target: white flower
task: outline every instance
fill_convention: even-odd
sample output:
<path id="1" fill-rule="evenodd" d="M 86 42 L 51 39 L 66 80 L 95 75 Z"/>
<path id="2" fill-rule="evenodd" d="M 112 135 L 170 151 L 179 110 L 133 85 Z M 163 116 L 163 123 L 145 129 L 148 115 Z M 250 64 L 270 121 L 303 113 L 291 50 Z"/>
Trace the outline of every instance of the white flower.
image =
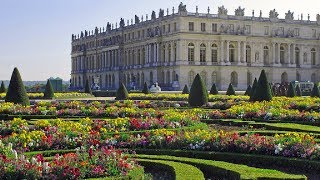
<path id="1" fill-rule="evenodd" d="M 279 154 L 283 149 L 283 145 L 280 144 L 280 143 L 277 145 L 275 145 L 275 154 Z"/>

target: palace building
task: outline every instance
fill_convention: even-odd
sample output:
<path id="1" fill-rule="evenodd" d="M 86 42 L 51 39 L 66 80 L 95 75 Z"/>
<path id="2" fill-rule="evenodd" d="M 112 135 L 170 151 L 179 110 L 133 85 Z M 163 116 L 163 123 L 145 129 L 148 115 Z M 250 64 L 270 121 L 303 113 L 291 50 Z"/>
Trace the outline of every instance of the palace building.
<path id="1" fill-rule="evenodd" d="M 97 28 L 93 31 L 85 31 L 78 35 L 72 35 L 72 52 L 71 89 L 83 89 L 87 80 L 91 85 L 96 84 L 101 90 L 117 89 L 121 81 L 129 88 L 141 89 L 145 81 L 150 85 L 157 82 L 163 90 L 182 90 L 185 84 L 190 87 L 196 74 L 200 74 L 208 89 L 215 83 L 220 90 L 227 89 L 229 82 L 233 84 L 236 90 L 245 90 L 253 81 L 255 77 L 259 77 L 261 70 L 265 69 L 270 82 L 277 83 L 295 81 L 307 81 L 318 82 L 320 78 L 320 15 L 318 14 L 315 21 L 311 21 L 309 14 L 305 20 L 301 14 L 298 19 L 294 19 L 294 13 L 289 11 L 285 15 L 285 19 L 279 19 L 275 9 L 269 12 L 269 17 L 263 17 L 261 11 L 256 16 L 253 10 L 252 16 L 245 16 L 243 7 L 236 9 L 234 15 L 229 15 L 227 9 L 223 6 L 218 8 L 218 14 L 211 14 L 209 6 L 206 13 L 198 13 L 198 6 L 195 13 L 188 12 L 185 5 L 181 3 L 177 10 L 160 10 L 157 16 L 154 10 L 150 18 L 146 15 L 145 19 L 137 16 L 126 23 L 122 18 L 119 24 L 113 25 L 109 23 L 104 28 Z"/>

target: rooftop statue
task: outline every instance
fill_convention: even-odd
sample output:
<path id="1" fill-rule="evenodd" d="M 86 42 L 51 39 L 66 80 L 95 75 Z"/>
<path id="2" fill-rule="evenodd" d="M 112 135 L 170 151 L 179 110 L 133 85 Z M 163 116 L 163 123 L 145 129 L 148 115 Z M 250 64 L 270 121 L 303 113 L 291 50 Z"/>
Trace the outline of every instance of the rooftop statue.
<path id="1" fill-rule="evenodd" d="M 122 17 L 120 20 L 120 26 L 122 29 L 125 25 L 124 19 Z"/>
<path id="2" fill-rule="evenodd" d="M 161 9 L 159 11 L 159 18 L 163 18 L 164 16 L 164 11 L 165 10 Z"/>
<path id="3" fill-rule="evenodd" d="M 95 34 L 98 34 L 99 30 L 96 26 L 95 30 Z"/>
<path id="4" fill-rule="evenodd" d="M 244 16 L 244 12 L 245 8 L 242 9 L 240 5 L 236 10 L 235 8 L 235 15 L 238 16 Z"/>
<path id="5" fill-rule="evenodd" d="M 269 18 L 278 18 L 278 14 L 279 15 L 276 11 L 275 9 L 271 10 L 270 10 L 269 14 Z"/>
<path id="6" fill-rule="evenodd" d="M 151 19 L 154 20 L 156 19 L 156 15 L 155 11 L 152 11 Z"/>
<path id="7" fill-rule="evenodd" d="M 108 21 L 107 26 L 107 30 L 108 32 L 111 31 L 111 25 Z"/>
<path id="8" fill-rule="evenodd" d="M 228 11 L 224 6 L 220 6 L 222 7 L 218 7 L 218 15 L 227 15 Z"/>
<path id="9" fill-rule="evenodd" d="M 186 7 L 186 5 L 183 5 L 182 1 L 179 5 L 178 10 L 180 12 L 187 12 Z"/>
<path id="10" fill-rule="evenodd" d="M 135 17 L 135 24 L 141 23 L 140 22 L 140 20 L 138 16 L 136 14 Z"/>
<path id="11" fill-rule="evenodd" d="M 317 22 L 320 26 L 320 14 L 317 14 L 316 19 Z"/>
<path id="12" fill-rule="evenodd" d="M 88 35 L 88 33 L 86 29 L 85 31 L 85 37 L 89 36 Z"/>
<path id="13" fill-rule="evenodd" d="M 294 18 L 294 12 L 291 12 L 290 10 L 286 13 L 285 14 L 285 19 L 288 20 L 292 21 Z"/>
<path id="14" fill-rule="evenodd" d="M 80 37 L 83 38 L 84 36 L 84 34 L 82 30 L 81 33 Z"/>

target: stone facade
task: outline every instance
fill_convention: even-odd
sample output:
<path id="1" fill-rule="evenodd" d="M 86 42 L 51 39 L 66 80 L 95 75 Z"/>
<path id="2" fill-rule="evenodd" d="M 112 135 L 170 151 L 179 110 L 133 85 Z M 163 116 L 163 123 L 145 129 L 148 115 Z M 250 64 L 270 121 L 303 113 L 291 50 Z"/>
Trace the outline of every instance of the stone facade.
<path id="1" fill-rule="evenodd" d="M 224 7 L 219 7 L 219 14 L 210 14 L 210 7 L 207 13 L 199 13 L 197 8 L 196 13 L 187 12 L 185 5 L 180 4 L 177 13 L 173 8 L 172 12 L 160 10 L 158 18 L 153 14 L 151 19 L 135 16 L 135 23 L 127 21 L 127 25 L 122 18 L 119 24 L 114 26 L 108 23 L 106 28 L 97 28 L 93 31 L 85 31 L 78 35 L 72 35 L 72 50 L 71 57 L 72 61 L 71 82 L 71 87 L 75 89 L 82 89 L 87 78 L 92 85 L 94 77 L 98 77 L 100 89 L 117 89 L 120 81 L 129 87 L 134 86 L 138 89 L 142 87 L 144 82 L 151 83 L 158 82 L 160 87 L 165 90 L 182 90 L 185 84 L 190 86 L 195 75 L 199 73 L 204 80 L 208 89 L 215 82 L 220 90 L 226 90 L 230 81 L 237 90 L 245 90 L 248 84 L 252 84 L 254 78 L 259 76 L 261 70 L 265 69 L 269 80 L 274 83 L 288 82 L 296 80 L 301 81 L 311 81 L 316 82 L 320 80 L 319 72 L 320 58 L 320 15 L 317 16 L 317 21 L 310 21 L 310 17 L 306 20 L 294 20 L 292 11 L 285 14 L 286 19 L 279 19 L 276 10 L 271 10 L 268 18 L 262 17 L 261 11 L 259 17 L 253 16 L 244 16 L 244 10 L 240 7 L 235 10 L 235 15 L 228 15 L 228 10 Z M 173 89 L 173 84 L 178 86 Z"/>

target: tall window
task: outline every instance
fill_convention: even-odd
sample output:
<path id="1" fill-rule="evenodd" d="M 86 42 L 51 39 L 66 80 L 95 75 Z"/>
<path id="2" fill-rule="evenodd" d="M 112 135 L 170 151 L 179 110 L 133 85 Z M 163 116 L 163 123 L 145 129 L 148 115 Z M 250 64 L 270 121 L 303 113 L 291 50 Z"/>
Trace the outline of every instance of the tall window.
<path id="1" fill-rule="evenodd" d="M 231 62 L 235 62 L 235 49 L 234 45 L 230 44 L 229 47 L 229 61 Z"/>
<path id="2" fill-rule="evenodd" d="M 294 36 L 299 36 L 300 35 L 299 30 L 299 28 L 295 28 L 294 31 Z"/>
<path id="3" fill-rule="evenodd" d="M 204 32 L 206 31 L 206 24 L 205 23 L 201 23 L 201 31 Z"/>
<path id="4" fill-rule="evenodd" d="M 194 22 L 189 22 L 189 31 L 194 31 Z"/>
<path id="5" fill-rule="evenodd" d="M 284 27 L 280 27 L 280 35 L 284 35 Z"/>
<path id="6" fill-rule="evenodd" d="M 145 48 L 143 48 L 142 51 L 142 60 L 143 64 L 147 63 L 145 61 Z"/>
<path id="7" fill-rule="evenodd" d="M 246 47 L 246 62 L 249 63 L 251 62 L 251 48 L 248 44 Z"/>
<path id="8" fill-rule="evenodd" d="M 316 51 L 313 47 L 311 50 L 311 61 L 312 65 L 316 65 Z"/>
<path id="9" fill-rule="evenodd" d="M 172 32 L 171 31 L 171 24 L 168 24 L 168 33 Z"/>
<path id="10" fill-rule="evenodd" d="M 171 63 L 171 44 L 169 44 L 168 47 L 168 59 L 167 57 L 169 63 L 170 61 Z"/>
<path id="11" fill-rule="evenodd" d="M 188 46 L 188 59 L 189 63 L 190 61 L 194 61 L 194 54 L 195 48 L 193 43 L 189 43 Z"/>
<path id="12" fill-rule="evenodd" d="M 300 63 L 300 51 L 298 47 L 296 47 L 295 50 L 295 60 L 297 65 L 301 64 Z"/>
<path id="13" fill-rule="evenodd" d="M 177 44 L 175 42 L 174 47 L 174 61 L 177 61 Z"/>
<path id="14" fill-rule="evenodd" d="M 178 31 L 177 30 L 177 23 L 175 21 L 174 26 L 174 32 Z"/>
<path id="15" fill-rule="evenodd" d="M 316 38 L 316 29 L 312 29 L 312 37 L 315 38 Z"/>
<path id="16" fill-rule="evenodd" d="M 206 48 L 205 44 L 201 44 L 200 47 L 200 62 L 206 62 Z"/>
<path id="17" fill-rule="evenodd" d="M 250 25 L 246 25 L 246 29 L 244 30 L 246 30 L 246 34 L 251 34 L 251 26 Z"/>
<path id="18" fill-rule="evenodd" d="M 234 25 L 233 24 L 229 24 L 229 26 L 230 32 L 234 32 Z"/>
<path id="19" fill-rule="evenodd" d="M 266 26 L 264 28 L 265 32 L 264 30 L 264 35 L 269 35 L 269 28 L 270 27 Z"/>
<path id="20" fill-rule="evenodd" d="M 268 63 L 269 61 L 269 49 L 266 45 L 264 48 L 263 60 L 264 58 L 264 63 Z"/>
<path id="21" fill-rule="evenodd" d="M 166 80 L 166 84 L 169 85 L 170 85 L 171 80 L 170 79 L 171 75 L 170 77 L 170 71 L 167 71 Z"/>
<path id="22" fill-rule="evenodd" d="M 218 24 L 214 23 L 212 25 L 212 30 L 213 32 L 217 32 L 217 25 Z"/>
<path id="23" fill-rule="evenodd" d="M 283 46 L 281 46 L 280 49 L 280 63 L 283 64 L 285 63 L 285 50 Z"/>
<path id="24" fill-rule="evenodd" d="M 211 53 L 211 61 L 213 62 L 217 62 L 218 60 L 218 48 L 216 44 L 212 44 L 211 48 L 212 46 Z"/>
<path id="25" fill-rule="evenodd" d="M 138 60 L 137 64 L 140 65 L 141 63 L 141 52 L 139 48 L 138 51 Z"/>

